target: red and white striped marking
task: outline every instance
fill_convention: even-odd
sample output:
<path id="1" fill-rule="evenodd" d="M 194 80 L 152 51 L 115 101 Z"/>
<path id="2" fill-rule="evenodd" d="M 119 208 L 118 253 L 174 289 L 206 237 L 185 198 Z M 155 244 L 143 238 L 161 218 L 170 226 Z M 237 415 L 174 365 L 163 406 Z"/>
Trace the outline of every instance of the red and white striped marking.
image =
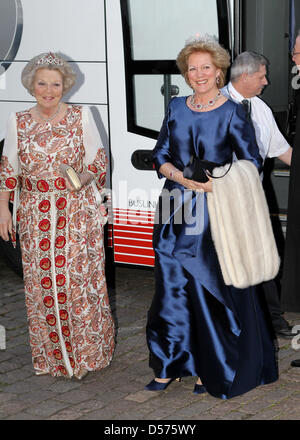
<path id="1" fill-rule="evenodd" d="M 113 244 L 114 250 L 114 261 L 117 263 L 122 263 L 154 267 L 154 253 L 152 245 L 152 238 L 154 219 L 154 212 L 149 211 L 114 209 L 113 212 L 113 228 L 109 227 L 109 242 Z"/>

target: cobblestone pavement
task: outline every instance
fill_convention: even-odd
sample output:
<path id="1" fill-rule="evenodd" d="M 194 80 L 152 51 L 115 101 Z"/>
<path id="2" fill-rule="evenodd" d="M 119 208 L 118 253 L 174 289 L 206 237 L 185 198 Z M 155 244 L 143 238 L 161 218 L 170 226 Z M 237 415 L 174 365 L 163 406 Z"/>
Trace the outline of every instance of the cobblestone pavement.
<path id="1" fill-rule="evenodd" d="M 152 270 L 120 267 L 116 269 L 116 289 L 110 289 L 111 302 L 118 329 L 116 351 L 111 365 L 100 372 L 91 373 L 81 381 L 34 375 L 28 338 L 23 285 L 22 280 L 0 261 L 0 324 L 6 328 L 6 350 L 0 350 L 0 420 L 132 420 L 161 420 L 163 424 L 170 420 L 287 420 L 300 419 L 300 369 L 291 367 L 290 361 L 300 357 L 300 351 L 293 350 L 289 340 L 279 339 L 279 356 L 280 379 L 275 383 L 257 388 L 241 396 L 225 401 L 213 397 L 207 394 L 195 396 L 192 392 L 195 378 L 184 378 L 181 383 L 174 382 L 167 390 L 159 393 L 143 391 L 143 386 L 152 379 L 152 372 L 148 366 L 148 352 L 145 339 L 146 314 L 152 297 L 154 284 Z M 300 324 L 300 314 L 288 314 L 287 317 L 292 324 Z"/>

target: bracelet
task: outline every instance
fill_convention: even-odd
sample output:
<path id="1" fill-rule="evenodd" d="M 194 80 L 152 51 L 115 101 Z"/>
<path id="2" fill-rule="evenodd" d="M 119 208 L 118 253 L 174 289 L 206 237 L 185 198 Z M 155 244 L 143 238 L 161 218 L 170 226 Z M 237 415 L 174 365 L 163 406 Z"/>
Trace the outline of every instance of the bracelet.
<path id="1" fill-rule="evenodd" d="M 178 172 L 178 170 L 176 169 L 174 169 L 170 171 L 170 178 L 173 179 L 176 172 Z"/>
<path id="2" fill-rule="evenodd" d="M 0 200 L 7 201 L 8 203 L 9 199 L 4 198 L 0 198 Z"/>

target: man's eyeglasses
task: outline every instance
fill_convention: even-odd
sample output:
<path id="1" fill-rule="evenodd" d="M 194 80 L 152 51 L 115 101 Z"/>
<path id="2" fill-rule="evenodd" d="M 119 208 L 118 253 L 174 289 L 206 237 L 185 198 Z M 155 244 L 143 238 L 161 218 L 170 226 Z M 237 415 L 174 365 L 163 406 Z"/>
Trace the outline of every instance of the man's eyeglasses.
<path id="1" fill-rule="evenodd" d="M 291 56 L 300 55 L 300 52 L 294 52 L 294 51 L 290 54 L 293 55 Z"/>

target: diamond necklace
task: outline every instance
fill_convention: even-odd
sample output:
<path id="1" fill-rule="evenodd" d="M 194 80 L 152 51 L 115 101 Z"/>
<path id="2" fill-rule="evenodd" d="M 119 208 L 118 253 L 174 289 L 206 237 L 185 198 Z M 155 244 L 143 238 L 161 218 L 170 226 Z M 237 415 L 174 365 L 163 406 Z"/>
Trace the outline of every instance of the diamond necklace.
<path id="1" fill-rule="evenodd" d="M 190 103 L 190 105 L 194 108 L 198 110 L 205 109 L 209 107 L 214 105 L 216 101 L 220 98 L 221 94 L 219 90 L 218 93 L 214 99 L 209 100 L 207 104 L 196 104 L 195 101 L 195 94 L 191 96 Z"/>
<path id="2" fill-rule="evenodd" d="M 37 114 L 39 118 L 46 122 L 48 122 L 54 119 L 59 113 L 61 105 L 61 103 L 59 103 L 57 110 L 51 117 L 47 118 L 43 117 L 39 111 L 37 105 L 35 108 Z"/>

